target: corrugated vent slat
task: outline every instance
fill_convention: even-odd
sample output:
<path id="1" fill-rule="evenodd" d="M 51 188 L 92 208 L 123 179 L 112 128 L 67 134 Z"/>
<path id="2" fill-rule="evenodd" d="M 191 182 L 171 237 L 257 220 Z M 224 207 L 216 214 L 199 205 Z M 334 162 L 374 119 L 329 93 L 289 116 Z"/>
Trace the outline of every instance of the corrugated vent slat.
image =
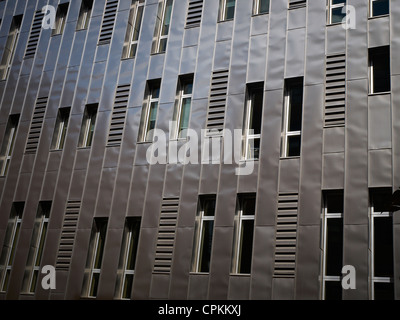
<path id="1" fill-rule="evenodd" d="M 40 11 L 36 11 L 33 21 L 32 27 L 30 32 L 24 58 L 26 58 L 25 59 L 34 57 L 37 47 L 40 36 L 40 34 L 42 26 L 42 22 L 45 14 Z"/>
<path id="2" fill-rule="evenodd" d="M 307 1 L 305 0 L 290 0 L 289 5 L 289 9 L 295 9 L 299 8 L 306 7 Z"/>
<path id="3" fill-rule="evenodd" d="M 171 269 L 176 229 L 177 219 L 179 204 L 179 198 L 163 198 L 161 208 L 161 213 L 160 217 L 157 241 L 155 259 L 153 273 L 170 273 Z"/>
<path id="4" fill-rule="evenodd" d="M 115 21 L 118 5 L 118 0 L 107 0 L 102 22 L 100 34 L 99 39 L 99 44 L 105 44 L 110 42 L 111 40 L 112 34 L 114 27 Z"/>
<path id="5" fill-rule="evenodd" d="M 274 273 L 274 278 L 294 278 L 295 274 L 296 255 L 297 233 L 297 221 L 298 199 L 298 193 L 284 193 L 279 194 L 278 205 L 278 210 L 276 226 L 275 252 Z"/>
<path id="6" fill-rule="evenodd" d="M 325 116 L 324 123 L 325 127 L 339 126 L 343 126 L 345 123 L 346 90 L 346 54 L 336 54 L 334 55 L 330 55 L 326 57 L 326 77 L 325 100 Z"/>
<path id="7" fill-rule="evenodd" d="M 117 87 L 115 98 L 113 111 L 109 130 L 108 141 L 108 146 L 119 146 L 121 145 L 126 116 L 127 110 L 128 101 L 130 92 L 130 84 L 126 85 L 121 85 Z"/>
<path id="8" fill-rule="evenodd" d="M 32 119 L 28 135 L 27 144 L 26 143 L 25 153 L 36 153 L 38 146 L 40 138 L 42 127 L 48 101 L 48 97 L 43 97 L 37 99 Z"/>
<path id="9" fill-rule="evenodd" d="M 203 6 L 203 0 L 190 0 L 189 5 L 186 23 L 186 28 L 189 28 L 196 27 L 200 26 L 202 16 Z"/>
<path id="10" fill-rule="evenodd" d="M 56 270 L 61 270 L 68 271 L 70 266 L 73 250 L 77 227 L 80 209 L 81 205 L 81 201 L 74 201 L 70 200 L 72 201 L 68 201 L 63 223 L 60 240 L 57 256 L 56 265 Z"/>

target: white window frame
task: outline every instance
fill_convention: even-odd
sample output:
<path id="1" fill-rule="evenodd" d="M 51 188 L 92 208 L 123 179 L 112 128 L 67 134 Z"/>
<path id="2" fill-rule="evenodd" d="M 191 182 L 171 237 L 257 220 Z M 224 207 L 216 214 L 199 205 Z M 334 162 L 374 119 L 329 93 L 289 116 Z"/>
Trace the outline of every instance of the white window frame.
<path id="1" fill-rule="evenodd" d="M 94 135 L 96 127 L 96 123 L 97 111 L 97 107 L 91 106 L 87 106 L 85 112 L 83 122 L 83 134 L 81 143 L 80 147 L 82 148 L 86 148 L 91 147 L 92 143 L 93 143 Z M 91 140 L 89 142 L 89 138 L 91 130 L 92 125 L 94 126 Z"/>
<path id="2" fill-rule="evenodd" d="M 167 6 L 167 2 L 170 0 L 162 0 L 159 2 L 159 6 L 162 6 L 161 13 L 162 11 L 160 22 L 160 24 L 155 36 L 156 40 L 156 46 L 153 50 L 153 54 L 162 53 L 165 51 L 160 52 L 160 47 L 162 40 L 167 39 L 168 39 L 169 31 L 167 35 L 162 35 L 163 27 L 163 26 L 165 22 L 165 17 Z M 171 0 L 171 12 L 173 5 L 173 1 Z M 172 17 L 172 11 L 171 13 L 171 17 Z M 172 21 L 171 19 L 169 20 Z"/>
<path id="3" fill-rule="evenodd" d="M 253 5 L 253 15 L 257 15 L 270 13 L 269 12 L 269 9 L 268 12 L 264 12 L 260 13 L 260 2 L 263 0 L 254 0 Z M 271 2 L 270 0 L 269 5 L 270 7 Z"/>
<path id="4" fill-rule="evenodd" d="M 120 285 L 118 289 L 117 298 L 123 300 L 129 300 L 128 298 L 124 298 L 123 296 L 123 292 L 125 285 L 127 275 L 132 275 L 132 277 L 134 277 L 135 271 L 135 269 L 128 269 L 128 256 L 131 248 L 134 244 L 134 232 L 133 227 L 137 223 L 133 222 L 129 224 L 127 228 L 129 228 L 126 234 L 125 243 L 123 244 L 124 248 L 123 257 L 123 265 L 121 270 L 118 271 L 121 273 L 121 280 Z M 139 227 L 139 231 L 137 232 L 140 232 L 140 220 L 138 223 Z"/>
<path id="5" fill-rule="evenodd" d="M 243 141 L 242 160 L 246 161 L 247 160 L 258 160 L 258 158 L 252 157 L 251 158 L 249 154 L 250 152 L 250 148 L 251 144 L 250 140 L 253 140 L 253 147 L 254 145 L 254 141 L 256 140 L 260 140 L 261 138 L 261 133 L 259 134 L 254 134 L 253 130 L 250 130 L 250 127 L 251 115 L 254 109 L 254 102 L 256 93 L 255 92 L 251 92 L 247 99 L 246 104 L 244 124 L 243 133 Z"/>
<path id="6" fill-rule="evenodd" d="M 11 158 L 12 156 L 15 143 L 17 127 L 18 127 L 18 123 L 15 122 L 17 121 L 10 120 L 8 121 L 11 121 L 11 125 L 9 135 L 7 132 L 8 138 L 7 145 L 5 151 L 4 158 L 3 164 L 1 168 L 0 169 L 0 176 L 5 176 L 8 171 L 10 161 L 11 163 Z"/>
<path id="7" fill-rule="evenodd" d="M 374 86 L 374 64 L 375 58 L 374 60 L 371 56 L 371 51 L 369 49 L 368 56 L 368 60 L 369 71 L 368 69 L 369 75 L 369 94 L 383 94 L 388 93 L 391 91 L 380 91 L 376 92 Z M 391 77 L 390 73 L 389 75 L 389 79 Z M 389 55 L 389 60 L 390 58 L 390 53 Z M 391 71 L 389 67 L 389 72 Z M 374 54 L 372 55 L 373 57 L 374 55 Z"/>
<path id="8" fill-rule="evenodd" d="M 25 286 L 26 293 L 34 293 L 38 282 L 40 269 L 41 260 L 45 244 L 48 227 L 49 220 L 49 216 L 46 216 L 46 212 L 42 212 L 44 213 L 39 217 L 39 229 L 37 237 L 35 240 L 35 244 L 31 247 L 34 247 L 32 266 L 28 266 L 29 270 L 29 276 L 26 288 Z M 39 250 L 41 246 L 41 242 L 43 246 L 43 250 L 39 256 Z M 46 232 L 44 232 L 45 226 L 46 228 Z M 32 282 L 35 278 L 35 283 Z"/>
<path id="9" fill-rule="evenodd" d="M 327 260 L 327 231 L 328 219 L 342 219 L 343 222 L 343 213 L 328 213 L 328 206 L 327 199 L 330 195 L 325 195 L 324 200 L 324 205 L 322 215 L 322 254 L 322 263 L 321 269 L 322 271 L 321 284 L 322 282 L 321 299 L 325 301 L 326 282 L 328 281 L 341 282 L 341 276 L 332 276 L 326 275 L 327 265 L 326 266 Z"/>
<path id="10" fill-rule="evenodd" d="M 219 22 L 228 21 L 234 19 L 234 17 L 229 19 L 226 17 L 227 11 L 227 1 L 229 0 L 220 0 L 219 17 Z M 236 0 L 235 2 L 235 7 L 236 5 Z M 236 12 L 236 7 L 235 10 Z"/>
<path id="11" fill-rule="evenodd" d="M 131 4 L 129 16 L 129 20 L 133 20 L 131 21 L 131 25 L 128 21 L 127 37 L 129 40 L 124 43 L 124 47 L 127 48 L 123 59 L 127 59 L 135 57 L 137 51 L 137 47 L 139 40 L 141 26 L 143 18 L 143 12 L 142 10 L 142 15 L 140 21 L 138 21 L 138 13 L 140 8 L 144 11 L 144 6 L 145 0 L 133 0 Z M 137 26 L 139 31 L 136 39 L 134 39 L 135 31 Z M 136 51 L 133 55 L 132 47 L 136 44 Z"/>
<path id="12" fill-rule="evenodd" d="M 69 120 L 69 115 L 70 111 L 64 110 L 62 112 L 60 108 L 59 113 L 59 121 L 56 128 L 56 135 L 55 142 L 53 150 L 62 150 L 65 144 L 65 141 L 67 133 Z"/>
<path id="13" fill-rule="evenodd" d="M 246 199 L 247 195 L 244 195 L 238 198 L 238 207 L 236 210 L 234 221 L 234 244 L 233 253 L 232 274 L 249 274 L 245 273 L 239 271 L 240 265 L 241 257 L 243 241 L 243 221 L 247 221 L 251 220 L 255 223 L 255 215 L 244 215 L 242 206 L 243 208 L 242 202 Z M 254 245 L 254 226 L 253 227 L 253 247 Z M 256 197 L 254 196 L 254 201 L 256 201 Z M 252 198 L 253 196 L 248 196 Z"/>
<path id="14" fill-rule="evenodd" d="M 370 273 L 369 277 L 370 293 L 370 299 L 375 301 L 375 296 L 374 283 L 394 283 L 394 277 L 385 277 L 375 276 L 375 271 L 374 273 L 375 265 L 374 266 L 375 256 L 374 243 L 375 237 L 374 226 L 375 218 L 386 218 L 393 217 L 393 213 L 388 211 L 384 212 L 375 212 L 374 208 L 373 197 L 370 205 L 369 220 L 369 235 L 370 233 L 369 242 L 369 257 L 370 267 L 369 269 Z"/>
<path id="15" fill-rule="evenodd" d="M 21 26 L 21 24 L 17 25 L 14 25 L 15 29 L 11 30 L 10 31 L 8 37 L 12 36 L 12 41 L 10 53 L 9 51 L 5 64 L 0 66 L 0 71 L 1 69 L 5 70 L 3 76 L 0 80 L 5 80 L 7 77 L 11 68 L 13 61 L 15 53 L 17 43 L 19 38 Z M 3 55 L 7 53 L 4 49 Z M 14 24 L 14 20 L 12 23 Z"/>
<path id="16" fill-rule="evenodd" d="M 193 92 L 185 94 L 184 92 L 185 86 L 185 85 L 189 83 L 189 81 L 187 81 L 180 79 L 179 82 L 178 102 L 176 114 L 174 119 L 174 128 L 172 134 L 172 140 L 186 139 L 187 138 L 186 134 L 185 136 L 181 136 L 182 127 L 182 123 L 183 101 L 186 99 L 190 99 L 190 107 L 189 107 L 191 110 L 191 107 Z M 193 81 L 191 81 L 192 86 L 193 85 Z"/>
<path id="17" fill-rule="evenodd" d="M 5 286 L 7 277 L 9 280 L 10 272 L 11 274 L 12 265 L 10 265 L 10 261 L 14 260 L 16 247 L 17 242 L 19 237 L 22 220 L 22 212 L 18 212 L 15 216 L 10 217 L 8 221 L 8 226 L 11 222 L 12 226 L 11 235 L 8 245 L 7 243 L 7 251 L 5 263 L 4 268 L 4 272 L 0 281 L 0 292 L 5 293 L 7 289 Z M 6 246 L 4 243 L 3 250 L 5 250 Z M 18 229 L 18 234 L 17 232 Z"/>
<path id="18" fill-rule="evenodd" d="M 153 138 L 153 135 L 148 135 L 149 131 L 150 119 L 151 105 L 154 103 L 158 104 L 157 105 L 157 110 L 156 117 L 157 117 L 159 105 L 159 95 L 157 98 L 153 98 L 153 94 L 156 89 L 160 90 L 160 89 L 157 85 L 157 88 L 154 86 L 150 86 L 146 104 L 145 107 L 145 113 L 142 124 L 143 128 L 139 143 L 140 142 L 152 142 Z"/>
<path id="19" fill-rule="evenodd" d="M 60 4 L 57 11 L 55 23 L 55 29 L 52 30 L 52 36 L 59 35 L 61 35 L 63 32 L 65 28 L 67 16 L 68 15 L 69 3 L 62 3 L 64 4 Z"/>
<path id="20" fill-rule="evenodd" d="M 282 146 L 281 156 L 282 158 L 286 158 L 297 157 L 295 156 L 289 156 L 289 138 L 299 136 L 301 140 L 301 130 L 293 131 L 289 131 L 289 127 L 291 111 L 291 101 L 290 96 L 291 88 L 287 88 L 289 89 L 285 89 L 284 105 L 283 116 L 283 129 L 281 134 Z M 302 107 L 303 109 L 303 105 L 302 103 Z"/>
<path id="21" fill-rule="evenodd" d="M 205 208 L 204 202 L 211 200 L 216 201 L 216 199 L 211 197 L 205 197 L 200 199 L 199 210 L 196 216 L 196 220 L 195 225 L 196 223 L 195 244 L 195 251 L 194 260 L 192 264 L 192 272 L 197 273 L 209 273 L 207 272 L 200 271 L 201 255 L 202 250 L 204 243 L 204 223 L 207 221 L 214 221 L 213 232 L 214 237 L 215 217 L 215 210 L 212 216 L 205 215 L 204 206 Z"/>
<path id="22" fill-rule="evenodd" d="M 83 30 L 87 29 L 89 24 L 91 12 L 92 11 L 93 1 L 89 7 L 87 1 L 83 0 L 81 6 L 78 19 L 77 24 L 76 30 Z"/>
<path id="23" fill-rule="evenodd" d="M 387 16 L 387 14 L 383 15 L 379 15 L 375 16 L 373 14 L 373 3 L 376 1 L 380 1 L 378 0 L 369 0 L 369 18 L 371 18 Z M 388 0 L 389 11 L 390 13 L 390 0 Z"/>
<path id="24" fill-rule="evenodd" d="M 332 20 L 332 10 L 338 8 L 344 8 L 346 6 L 347 2 L 346 0 L 345 3 L 334 4 L 333 5 L 332 0 L 328 0 L 328 24 L 330 25 L 335 24 L 339 24 L 342 22 L 337 22 L 333 23 Z"/>

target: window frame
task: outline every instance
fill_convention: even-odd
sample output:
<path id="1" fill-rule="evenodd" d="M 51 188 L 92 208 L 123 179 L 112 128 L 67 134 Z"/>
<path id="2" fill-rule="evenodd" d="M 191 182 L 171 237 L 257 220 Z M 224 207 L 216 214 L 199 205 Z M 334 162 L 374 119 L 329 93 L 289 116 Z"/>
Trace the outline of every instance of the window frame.
<path id="1" fill-rule="evenodd" d="M 304 101 L 304 83 L 301 78 L 294 78 L 292 79 L 286 79 L 285 81 L 284 98 L 284 102 L 282 122 L 281 143 L 281 158 L 293 158 L 301 156 L 301 147 L 302 129 Z M 292 114 L 291 112 L 292 110 L 291 93 L 293 89 L 293 84 L 301 86 L 300 85 L 301 82 L 302 92 L 301 117 L 301 129 L 299 130 L 290 131 L 289 127 Z M 300 137 L 300 150 L 298 155 L 290 156 L 289 153 L 289 137 Z"/>
<path id="2" fill-rule="evenodd" d="M 332 13 L 333 9 L 342 8 L 342 9 L 347 5 L 347 1 L 345 0 L 342 1 L 344 2 L 337 4 L 333 4 L 332 1 L 334 0 L 328 0 L 328 25 L 335 25 L 343 23 L 341 22 L 332 22 Z"/>
<path id="3" fill-rule="evenodd" d="M 86 105 L 84 114 L 82 122 L 80 137 L 79 148 L 89 148 L 91 147 L 93 143 L 96 126 L 97 115 L 98 105 L 96 104 L 89 104 L 91 105 Z"/>
<path id="4" fill-rule="evenodd" d="M 53 137 L 52 146 L 52 150 L 56 151 L 63 150 L 65 144 L 65 140 L 66 140 L 69 121 L 70 113 L 70 108 L 68 107 L 66 108 L 61 108 L 59 109 L 54 132 Z"/>
<path id="5" fill-rule="evenodd" d="M 159 80 L 154 80 L 147 83 L 146 90 L 144 105 L 143 104 L 138 139 L 139 137 L 138 143 L 148 143 L 153 141 L 153 134 L 149 135 L 150 130 L 151 132 L 150 126 L 152 107 L 153 104 L 155 104 L 156 113 L 155 114 L 155 119 L 154 130 L 157 125 L 157 118 L 159 105 L 160 91 L 161 85 L 160 87 L 161 81 Z M 156 98 L 154 98 L 155 94 L 153 93 L 158 90 L 158 94 Z"/>
<path id="6" fill-rule="evenodd" d="M 256 205 L 257 195 L 250 192 L 249 194 L 239 194 L 237 197 L 237 201 L 234 220 L 233 250 L 232 261 L 231 274 L 239 275 L 247 275 L 251 274 L 251 269 L 249 273 L 240 271 L 241 260 L 243 251 L 243 238 L 244 240 L 243 231 L 243 221 L 253 221 L 253 231 L 252 248 L 250 270 L 252 266 L 252 263 L 254 244 L 255 215 L 257 210 L 257 203 Z M 244 214 L 243 205 L 244 200 L 253 199 L 254 197 L 254 207 L 255 211 L 252 215 Z"/>
<path id="7" fill-rule="evenodd" d="M 163 34 L 164 27 L 166 19 L 166 14 L 169 3 L 171 7 L 171 8 L 169 20 L 172 21 L 171 17 L 172 17 L 173 4 L 174 4 L 173 0 L 162 0 L 158 3 L 157 18 L 158 16 L 158 12 L 161 11 L 161 18 L 159 22 L 159 24 L 157 24 L 157 20 L 156 19 L 156 23 L 153 39 L 154 42 L 152 50 L 152 54 L 161 54 L 166 52 L 166 48 L 168 40 L 169 32 L 170 25 L 168 25 L 167 34 Z M 164 51 L 161 51 L 161 43 L 164 39 L 166 42 Z"/>
<path id="8" fill-rule="evenodd" d="M 327 259 L 328 247 L 327 249 L 328 241 L 328 219 L 341 219 L 343 228 L 344 226 L 344 212 L 328 212 L 329 197 L 333 195 L 340 195 L 344 202 L 344 196 L 342 190 L 337 190 L 324 193 L 323 198 L 323 208 L 321 216 L 322 221 L 321 228 L 321 232 L 322 236 L 321 241 L 322 254 L 321 265 L 321 299 L 324 300 L 326 299 L 326 282 L 341 282 L 341 275 L 335 276 L 327 275 Z M 342 245 L 342 255 L 343 257 L 344 249 Z M 344 229 L 342 229 L 343 235 L 344 233 Z"/>
<path id="9" fill-rule="evenodd" d="M 375 1 L 380 1 L 378 0 L 369 0 L 369 18 L 375 18 L 388 16 L 390 13 L 390 2 L 391 1 L 387 0 L 388 4 L 388 12 L 387 14 L 377 15 L 373 15 L 373 5 Z"/>
<path id="10" fill-rule="evenodd" d="M 219 13 L 218 18 L 219 16 L 218 22 L 221 22 L 234 20 L 234 18 L 236 10 L 236 0 L 232 0 L 235 2 L 234 7 L 235 8 L 234 12 L 233 17 L 229 18 L 227 18 L 227 1 L 230 1 L 228 0 L 220 0 L 219 11 Z"/>
<path id="11" fill-rule="evenodd" d="M 253 3 L 253 15 L 257 15 L 268 14 L 270 10 L 271 1 L 269 0 L 268 1 L 268 11 L 264 12 L 260 12 L 261 5 L 260 5 L 262 0 L 254 0 Z"/>
<path id="12" fill-rule="evenodd" d="M 69 1 L 65 3 L 59 4 L 57 9 L 55 23 L 55 27 L 52 31 L 52 36 L 62 35 L 65 29 L 69 6 Z"/>
<path id="13" fill-rule="evenodd" d="M 178 140 L 183 139 L 181 140 L 187 139 L 187 130 L 189 127 L 191 112 L 192 101 L 193 93 L 193 74 L 185 76 L 180 76 L 178 80 L 177 93 L 177 99 L 176 99 L 174 115 L 173 120 L 174 126 L 171 133 L 171 140 Z M 183 107 L 183 103 L 185 99 L 190 99 L 189 112 L 187 128 L 183 128 L 182 121 Z M 191 93 L 184 93 L 186 85 L 192 85 Z M 183 131 L 185 134 L 184 136 L 180 135 Z M 185 129 L 186 129 L 186 133 L 185 133 Z"/>
<path id="14" fill-rule="evenodd" d="M 5 260 L 5 264 L 0 270 L 0 293 L 6 293 L 8 288 L 9 280 L 15 256 L 15 253 L 20 234 L 21 229 L 22 219 L 24 208 L 24 202 L 14 202 L 12 205 L 12 210 L 8 222 L 7 226 L 6 235 L 7 235 L 10 224 L 12 225 L 10 237 L 8 243 L 3 243 L 3 248 L 0 257 L 6 254 Z"/>
<path id="15" fill-rule="evenodd" d="M 390 46 L 380 46 L 382 47 L 369 48 L 368 51 L 368 63 L 369 85 L 369 95 L 386 94 L 391 93 L 392 84 L 391 83 L 391 62 L 390 58 L 391 58 Z M 380 54 L 380 50 L 382 53 L 385 49 L 389 52 L 388 56 L 389 66 L 389 72 L 388 76 L 389 82 L 389 90 L 383 91 L 377 91 L 375 90 L 374 71 L 374 60 L 375 62 L 374 56 L 376 56 Z"/>
<path id="16" fill-rule="evenodd" d="M 209 264 L 211 267 L 211 258 L 213 243 L 215 223 L 216 203 L 216 195 L 203 195 L 199 197 L 198 203 L 198 207 L 195 220 L 194 244 L 193 248 L 194 248 L 192 260 L 192 264 L 191 273 L 203 273 L 208 274 L 210 271 L 210 267 L 208 271 L 201 271 L 202 263 L 202 257 L 204 245 L 204 228 L 205 222 L 209 222 L 212 221 L 213 225 L 212 229 L 211 246 L 210 259 Z M 206 205 L 204 204 L 208 201 L 214 201 L 214 211 L 212 215 L 205 215 L 205 209 Z"/>
<path id="17" fill-rule="evenodd" d="M 92 10 L 93 6 L 93 0 L 82 0 L 82 1 L 77 22 L 76 31 L 85 30 L 88 28 L 90 20 Z"/>
<path id="18" fill-rule="evenodd" d="M 9 168 L 14 149 L 19 122 L 19 114 L 15 115 L 10 115 L 6 129 L 4 138 L 8 141 L 5 145 L 5 140 L 3 140 L 0 157 L 3 161 L 0 170 L 0 177 L 4 177 L 7 175 Z"/>
<path id="19" fill-rule="evenodd" d="M 375 219 L 386 218 L 391 218 L 393 227 L 393 212 L 388 211 L 380 212 L 375 212 L 374 201 L 374 195 L 379 194 L 379 192 L 371 192 L 371 193 L 369 211 L 369 271 L 369 275 L 370 299 L 375 301 L 375 283 L 390 283 L 394 284 L 394 275 L 390 277 L 375 276 Z M 393 262 L 394 260 L 394 254 L 393 256 Z M 394 272 L 394 265 L 393 270 Z"/>
<path id="20" fill-rule="evenodd" d="M 1 59 L 0 63 L 3 62 L 0 67 L 0 74 L 4 69 L 3 74 L 3 75 L 0 79 L 0 81 L 3 81 L 7 79 L 10 70 L 12 66 L 19 37 L 21 30 L 22 19 L 23 17 L 22 15 L 18 15 L 13 17 L 9 32 L 8 34 L 6 44 L 11 36 L 12 40 L 11 41 L 11 48 L 7 54 L 5 48 L 3 51 L 3 55 Z M 5 58 L 6 53 L 7 55 Z M 3 61 L 5 59 L 4 63 Z"/>
<path id="21" fill-rule="evenodd" d="M 139 40 L 140 35 L 140 31 L 143 20 L 143 15 L 145 4 L 145 0 L 132 0 L 129 13 L 128 24 L 125 37 L 122 59 L 130 59 L 135 57 L 137 52 L 137 47 Z M 140 18 L 138 21 L 139 15 L 139 10 L 141 13 Z M 137 38 L 135 31 L 137 28 Z M 133 45 L 135 49 L 133 50 Z"/>

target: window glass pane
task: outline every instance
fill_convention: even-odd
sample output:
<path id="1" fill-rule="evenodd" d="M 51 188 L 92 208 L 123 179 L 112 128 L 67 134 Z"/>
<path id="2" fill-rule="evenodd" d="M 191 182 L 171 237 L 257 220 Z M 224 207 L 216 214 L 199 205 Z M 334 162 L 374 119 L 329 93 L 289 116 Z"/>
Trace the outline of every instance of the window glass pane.
<path id="1" fill-rule="evenodd" d="M 135 24 L 133 36 L 132 40 L 135 41 L 137 41 L 139 37 L 140 30 L 142 18 L 143 12 L 143 6 L 139 6 L 137 10 L 138 10 L 137 15 L 136 21 Z"/>
<path id="2" fill-rule="evenodd" d="M 213 231 L 214 221 L 212 220 L 210 221 L 203 221 L 203 233 L 201 236 L 201 241 L 200 256 L 199 263 L 200 261 L 199 270 L 201 272 L 209 272 L 210 266 L 210 261 L 212 245 Z"/>
<path id="3" fill-rule="evenodd" d="M 250 118 L 250 125 L 249 129 L 253 129 L 254 130 L 253 134 L 260 134 L 261 132 L 262 115 L 263 99 L 263 91 L 261 90 L 256 90 L 252 96 L 252 106 Z"/>
<path id="4" fill-rule="evenodd" d="M 191 98 L 184 98 L 182 102 L 181 118 L 180 120 L 179 133 L 178 137 L 181 138 L 182 138 L 186 137 L 186 129 L 188 129 L 190 112 L 191 100 Z M 185 130 L 185 131 L 182 132 L 182 130 Z"/>
<path id="5" fill-rule="evenodd" d="M 132 287 L 133 281 L 133 277 L 135 277 L 131 274 L 127 274 L 126 276 L 125 274 L 125 279 L 124 286 L 122 294 L 122 298 L 125 299 L 130 299 L 131 297 Z"/>
<path id="6" fill-rule="evenodd" d="M 260 143 L 260 138 L 249 138 L 248 141 L 248 149 L 247 160 L 254 159 L 259 159 Z"/>
<path id="7" fill-rule="evenodd" d="M 346 15 L 347 14 L 343 13 L 342 12 L 343 7 L 338 7 L 340 8 L 332 8 L 332 12 L 331 23 L 341 23 L 345 17 Z"/>
<path id="8" fill-rule="evenodd" d="M 327 213 L 343 213 L 343 193 L 334 193 L 332 194 L 328 194 L 326 198 L 326 201 Z"/>
<path id="9" fill-rule="evenodd" d="M 374 53 L 373 51 L 371 64 L 373 65 L 373 83 L 374 85 L 373 89 L 373 93 L 385 92 L 390 91 L 390 52 L 388 48 L 386 48 Z"/>
<path id="10" fill-rule="evenodd" d="M 214 216 L 215 212 L 215 206 L 216 202 L 215 199 L 206 199 L 204 200 L 203 201 L 203 206 L 204 216 Z"/>
<path id="11" fill-rule="evenodd" d="M 346 0 L 332 0 L 332 3 L 333 5 L 338 4 L 346 4 Z"/>
<path id="12" fill-rule="evenodd" d="M 259 5 L 259 13 L 265 13 L 269 12 L 269 4 L 270 0 L 260 0 Z"/>
<path id="13" fill-rule="evenodd" d="M 389 1 L 387 0 L 374 0 L 372 3 L 372 15 L 374 16 L 385 15 L 389 14 Z"/>
<path id="14" fill-rule="evenodd" d="M 301 136 L 297 135 L 299 136 L 289 136 L 288 139 L 288 157 L 297 156 L 301 155 L 300 154 L 301 140 Z"/>
<path id="15" fill-rule="evenodd" d="M 290 95 L 289 99 L 290 103 L 289 126 L 289 131 L 299 131 L 301 130 L 302 122 L 302 112 L 303 94 L 303 90 L 302 86 L 298 85 L 297 85 L 290 88 Z"/>
<path id="16" fill-rule="evenodd" d="M 235 6 L 235 0 L 226 0 L 226 11 L 225 20 L 233 19 L 234 18 Z"/>
<path id="17" fill-rule="evenodd" d="M 250 273 L 251 271 L 252 250 L 253 244 L 254 219 L 250 220 L 243 220 L 242 223 L 241 237 L 240 256 L 239 268 L 238 273 Z"/>
<path id="18" fill-rule="evenodd" d="M 246 196 L 241 199 L 242 209 L 242 214 L 245 215 L 255 215 L 255 212 L 256 200 L 255 196 Z"/>
<path id="19" fill-rule="evenodd" d="M 326 258 L 326 275 L 333 276 L 340 276 L 342 268 L 343 244 L 343 218 L 327 218 L 327 228 L 326 235 L 327 239 Z"/>
<path id="20" fill-rule="evenodd" d="M 99 273 L 94 273 L 92 279 L 91 287 L 90 289 L 89 296 L 94 297 L 96 297 L 98 288 L 99 278 Z"/>
<path id="21" fill-rule="evenodd" d="M 172 0 L 167 0 L 165 11 L 164 19 L 163 24 L 161 35 L 168 35 L 170 22 L 171 20 L 172 4 Z"/>
<path id="22" fill-rule="evenodd" d="M 387 283 L 375 282 L 374 285 L 374 299 L 377 300 L 394 300 L 394 284 L 392 283 Z"/>
<path id="23" fill-rule="evenodd" d="M 373 199 L 373 204 L 375 214 L 376 213 L 389 212 L 391 209 L 391 201 L 392 195 L 390 189 L 390 191 L 383 193 L 375 193 L 372 195 Z"/>
<path id="24" fill-rule="evenodd" d="M 326 281 L 325 284 L 325 300 L 341 300 L 342 298 L 342 290 L 341 281 Z"/>
<path id="25" fill-rule="evenodd" d="M 374 276 L 387 277 L 393 277 L 393 234 L 392 217 L 379 217 L 374 219 Z"/>

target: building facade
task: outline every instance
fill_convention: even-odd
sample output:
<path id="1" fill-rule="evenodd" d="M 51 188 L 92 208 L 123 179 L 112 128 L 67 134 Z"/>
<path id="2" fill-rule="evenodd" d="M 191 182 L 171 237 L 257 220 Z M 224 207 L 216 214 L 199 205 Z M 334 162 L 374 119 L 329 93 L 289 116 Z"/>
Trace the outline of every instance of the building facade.
<path id="1" fill-rule="evenodd" d="M 177 0 L 0 0 L 0 299 L 400 299 L 400 216 L 391 210 L 391 194 L 400 187 L 400 60 L 400 8 L 391 0 Z M 44 266 L 55 267 L 56 287 L 49 290 L 42 285 Z M 344 289 L 341 281 L 347 269 L 355 275 L 355 288 Z M 226 148 L 233 144 L 233 153 Z"/>

